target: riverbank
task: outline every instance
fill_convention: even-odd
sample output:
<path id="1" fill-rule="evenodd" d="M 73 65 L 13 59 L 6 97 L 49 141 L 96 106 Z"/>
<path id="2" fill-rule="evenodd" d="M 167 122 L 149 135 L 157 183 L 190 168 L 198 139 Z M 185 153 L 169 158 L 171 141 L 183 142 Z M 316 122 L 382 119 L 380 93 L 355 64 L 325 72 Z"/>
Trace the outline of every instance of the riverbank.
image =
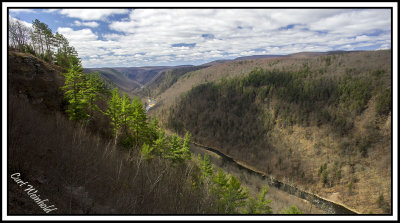
<path id="1" fill-rule="evenodd" d="M 339 214 L 350 215 L 359 214 L 354 210 L 352 210 L 342 204 L 338 204 L 314 194 L 302 190 L 292 185 L 279 181 L 271 176 L 267 176 L 267 174 L 248 166 L 220 152 L 219 150 L 196 143 L 192 143 L 192 152 L 199 154 L 208 154 L 214 164 L 232 174 L 239 175 L 239 179 L 248 187 L 253 189 L 256 193 L 263 185 L 269 185 L 274 191 L 270 190 L 269 194 L 279 191 L 286 193 L 282 196 L 274 197 L 279 199 L 276 203 L 282 202 L 282 197 L 292 196 L 291 203 L 297 203 L 298 208 L 306 214 Z M 251 180 L 245 178 L 252 178 Z"/>

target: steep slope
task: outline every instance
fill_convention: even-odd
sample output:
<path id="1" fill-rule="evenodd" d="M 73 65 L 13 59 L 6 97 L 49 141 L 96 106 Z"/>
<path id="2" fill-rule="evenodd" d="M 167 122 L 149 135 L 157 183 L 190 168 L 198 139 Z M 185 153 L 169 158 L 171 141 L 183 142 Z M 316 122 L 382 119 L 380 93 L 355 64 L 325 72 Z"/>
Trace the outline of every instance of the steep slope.
<path id="1" fill-rule="evenodd" d="M 176 82 L 177 82 L 180 77 L 187 73 L 208 67 L 209 66 L 205 66 L 201 65 L 202 66 L 186 66 L 178 67 L 166 70 L 161 72 L 145 85 L 145 87 L 141 89 L 138 89 L 135 93 L 143 97 L 147 96 L 150 97 L 156 97 L 156 96 L 161 94 Z"/>
<path id="2" fill-rule="evenodd" d="M 85 67 L 84 72 L 88 73 L 95 72 L 99 72 L 100 75 L 106 80 L 114 84 L 120 89 L 125 92 L 129 93 L 136 89 L 140 88 L 143 86 L 139 82 L 134 79 L 129 78 L 128 76 L 122 73 L 115 69 L 111 68 L 86 68 Z"/>
<path id="3" fill-rule="evenodd" d="M 94 72 L 98 72 L 102 75 L 104 79 L 117 86 L 121 90 L 129 94 L 139 96 L 147 96 L 148 89 L 152 89 L 153 86 L 149 88 L 150 87 L 146 87 L 151 84 L 155 81 L 160 82 L 163 78 L 164 71 L 172 69 L 173 70 L 191 70 L 193 66 L 189 65 L 184 65 L 180 66 L 167 66 L 133 67 L 125 67 L 103 68 L 85 68 L 83 72 L 89 73 Z"/>
<path id="4" fill-rule="evenodd" d="M 129 79 L 134 80 L 143 85 L 150 81 L 151 79 L 155 77 L 158 73 L 170 68 L 172 68 L 168 66 L 157 66 L 153 67 L 116 67 L 112 69 L 119 71 L 118 72 L 122 73 Z"/>
<path id="5" fill-rule="evenodd" d="M 45 112 L 56 111 L 62 110 L 63 104 L 63 93 L 60 88 L 65 80 L 61 75 L 63 71 L 61 67 L 53 65 L 28 54 L 8 51 L 8 72 L 7 76 L 8 86 L 8 94 L 16 95 L 22 99 L 29 102 L 36 108 L 38 108 Z"/>
<path id="6" fill-rule="evenodd" d="M 362 213 L 390 213 L 391 197 L 391 73 L 391 52 L 387 50 L 371 52 L 355 52 L 347 54 L 334 54 L 319 56 L 297 55 L 291 58 L 265 59 L 231 62 L 214 66 L 186 74 L 157 98 L 162 105 L 153 111 L 167 126 L 178 132 L 189 130 L 197 142 L 215 148 L 247 164 L 281 179 L 337 202 L 345 204 Z M 255 67 L 264 69 L 251 72 Z"/>
<path id="7" fill-rule="evenodd" d="M 108 119 L 104 115 L 100 118 L 93 116 L 90 121 L 83 124 L 71 121 L 65 116 L 63 94 L 60 89 L 64 81 L 61 68 L 47 63 L 33 56 L 21 53 L 9 52 L 7 79 L 8 83 L 7 118 L 7 199 L 8 213 L 14 215 L 81 214 L 182 214 L 213 214 L 217 211 L 209 204 L 216 203 L 205 188 L 199 187 L 193 191 L 193 179 L 200 179 L 201 169 L 193 162 L 180 163 L 179 168 L 165 159 L 157 158 L 145 161 L 138 149 L 128 152 L 90 128 L 90 122 L 99 122 L 96 129 L 112 129 L 109 123 L 100 121 Z M 53 210 L 47 214 L 40 206 L 51 206 Z M 31 187 L 35 189 L 28 194 L 26 190 Z"/>

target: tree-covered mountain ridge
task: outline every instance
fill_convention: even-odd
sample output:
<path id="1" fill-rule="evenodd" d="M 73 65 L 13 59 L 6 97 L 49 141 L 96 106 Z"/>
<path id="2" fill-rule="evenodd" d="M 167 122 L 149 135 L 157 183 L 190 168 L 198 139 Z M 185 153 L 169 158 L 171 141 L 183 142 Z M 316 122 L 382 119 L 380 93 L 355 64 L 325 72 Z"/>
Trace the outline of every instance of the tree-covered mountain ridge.
<path id="1" fill-rule="evenodd" d="M 217 65 L 184 74 L 169 88 L 157 97 L 159 105 L 151 114 L 158 117 L 164 125 L 176 132 L 189 131 L 193 134 L 193 140 L 200 143 L 220 150 L 234 158 L 283 180 L 288 181 L 322 196 L 346 205 L 362 213 L 389 213 L 391 201 L 391 127 L 392 91 L 391 50 L 386 50 L 342 53 L 310 57 L 306 56 L 294 58 L 273 58 L 236 61 Z"/>

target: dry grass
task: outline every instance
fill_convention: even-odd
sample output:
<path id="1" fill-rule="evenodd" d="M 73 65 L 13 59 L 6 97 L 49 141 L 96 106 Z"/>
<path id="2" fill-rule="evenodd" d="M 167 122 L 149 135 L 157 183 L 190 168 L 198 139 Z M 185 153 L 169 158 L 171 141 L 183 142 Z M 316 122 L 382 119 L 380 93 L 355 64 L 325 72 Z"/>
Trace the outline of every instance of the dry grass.
<path id="1" fill-rule="evenodd" d="M 140 154 L 134 151 L 130 154 L 116 147 L 109 141 L 105 141 L 97 135 L 92 133 L 84 126 L 75 124 L 68 120 L 61 113 L 44 114 L 32 108 L 31 104 L 14 95 L 9 95 L 8 114 L 8 175 L 18 172 L 24 181 L 29 181 L 39 192 L 42 198 L 46 198 L 59 209 L 50 214 L 195 214 L 214 213 L 207 204 L 212 203 L 206 189 L 192 190 L 192 178 L 200 173 L 195 163 L 188 162 L 176 167 L 171 165 L 168 160 L 156 159 L 148 162 L 141 158 Z M 20 189 L 9 177 L 8 184 L 8 206 L 9 214 L 46 214 L 25 194 Z"/>

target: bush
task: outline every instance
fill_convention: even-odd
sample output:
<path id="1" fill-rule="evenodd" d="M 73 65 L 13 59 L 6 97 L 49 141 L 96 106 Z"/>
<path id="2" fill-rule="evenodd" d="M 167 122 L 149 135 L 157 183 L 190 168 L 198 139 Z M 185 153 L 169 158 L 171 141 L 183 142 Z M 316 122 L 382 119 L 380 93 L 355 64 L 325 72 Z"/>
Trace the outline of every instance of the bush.
<path id="1" fill-rule="evenodd" d="M 392 107 L 392 96 L 391 89 L 387 89 L 377 97 L 376 106 L 377 113 L 381 115 L 385 115 L 389 114 L 390 111 L 391 113 Z"/>
<path id="2" fill-rule="evenodd" d="M 299 210 L 296 206 L 291 206 L 291 207 L 287 209 L 282 211 L 281 214 L 303 214 L 303 212 Z"/>

